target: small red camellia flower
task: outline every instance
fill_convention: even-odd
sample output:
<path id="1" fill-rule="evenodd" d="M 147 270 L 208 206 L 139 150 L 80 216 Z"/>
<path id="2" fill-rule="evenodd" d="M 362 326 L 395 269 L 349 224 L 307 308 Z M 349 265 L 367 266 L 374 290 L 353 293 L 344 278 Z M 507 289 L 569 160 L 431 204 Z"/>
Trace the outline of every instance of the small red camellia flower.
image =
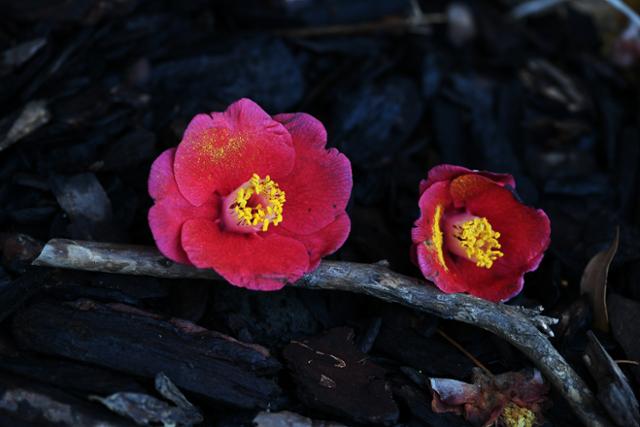
<path id="1" fill-rule="evenodd" d="M 350 221 L 345 211 L 352 187 L 352 174 L 349 160 L 335 149 L 326 149 L 326 131 L 318 120 L 305 113 L 282 114 L 271 117 L 251 100 L 242 99 L 230 105 L 224 113 L 199 114 L 190 122 L 178 147 L 165 150 L 152 165 L 149 181 L 149 192 L 155 202 L 149 213 L 149 224 L 157 246 L 164 255 L 177 262 L 213 269 L 234 285 L 259 290 L 277 290 L 319 266 L 320 259 L 341 247 L 350 232 Z"/>
<path id="2" fill-rule="evenodd" d="M 541 424 L 541 412 L 546 401 L 549 387 L 538 370 L 526 370 L 515 372 L 508 372 L 494 376 L 474 367 L 472 384 L 452 379 L 438 378 L 430 378 L 430 385 L 432 396 L 432 409 L 437 413 L 453 412 L 464 416 L 469 423 L 475 426 L 531 426 Z"/>
<path id="3" fill-rule="evenodd" d="M 450 165 L 440 165 L 430 170 L 427 180 L 421 181 L 419 205 L 421 216 L 415 223 L 412 233 L 414 258 L 426 278 L 434 282 L 438 288 L 447 293 L 465 292 L 486 299 L 497 302 L 510 299 L 522 290 L 524 273 L 535 270 L 541 261 L 550 241 L 550 224 L 545 212 L 524 205 L 514 196 L 515 183 L 512 175 L 473 171 L 462 167 Z"/>

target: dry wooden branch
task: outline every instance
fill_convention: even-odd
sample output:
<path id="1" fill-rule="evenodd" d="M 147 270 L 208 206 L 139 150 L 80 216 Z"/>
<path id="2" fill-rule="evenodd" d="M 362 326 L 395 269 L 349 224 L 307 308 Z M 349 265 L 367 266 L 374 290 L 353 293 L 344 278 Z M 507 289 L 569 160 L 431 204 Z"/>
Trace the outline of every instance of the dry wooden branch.
<path id="1" fill-rule="evenodd" d="M 387 301 L 402 304 L 447 319 L 456 320 L 476 326 L 491 332 L 504 339 L 522 351 L 538 368 L 568 402 L 585 426 L 602 427 L 611 425 L 601 410 L 587 386 L 557 351 L 542 332 L 551 335 L 550 325 L 555 324 L 557 320 L 541 315 L 539 310 L 496 304 L 464 294 L 444 294 L 432 286 L 425 286 L 425 282 L 392 272 L 383 264 L 372 265 L 344 262 L 324 261 L 317 270 L 305 276 L 294 285 L 309 289 L 328 289 L 362 293 Z M 183 278 L 221 280 L 215 272 L 177 264 L 165 258 L 155 248 L 104 243 L 54 239 L 49 241 L 33 264 L 43 266 L 113 273 L 143 275 L 166 278 Z"/>
<path id="2" fill-rule="evenodd" d="M 364 34 L 373 32 L 392 31 L 410 31 L 419 33 L 425 31 L 429 25 L 447 23 L 446 15 L 442 14 L 431 14 L 417 17 L 412 16 L 408 18 L 392 18 L 382 21 L 343 25 L 338 25 L 282 30 L 276 32 L 276 34 L 287 37 L 307 37 L 328 36 L 349 35 Z"/>

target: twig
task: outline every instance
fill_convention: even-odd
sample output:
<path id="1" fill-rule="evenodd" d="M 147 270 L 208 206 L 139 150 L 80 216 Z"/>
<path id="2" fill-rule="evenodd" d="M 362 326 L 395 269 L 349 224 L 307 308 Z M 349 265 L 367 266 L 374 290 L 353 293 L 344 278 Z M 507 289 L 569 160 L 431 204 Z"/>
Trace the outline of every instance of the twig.
<path id="1" fill-rule="evenodd" d="M 528 16 L 542 13 L 554 7 L 568 2 L 568 0 L 532 0 L 519 4 L 511 10 L 511 16 L 516 19 L 524 18 Z M 604 2 L 621 13 L 626 16 L 632 26 L 640 27 L 640 16 L 622 0 L 604 0 Z"/>
<path id="2" fill-rule="evenodd" d="M 550 334 L 550 327 L 558 320 L 541 315 L 540 311 L 493 303 L 464 294 L 445 294 L 422 281 L 395 273 L 384 266 L 332 261 L 324 261 L 315 271 L 304 276 L 294 286 L 310 289 L 347 291 L 365 294 L 390 302 L 399 303 L 443 318 L 471 324 L 491 332 L 504 339 L 522 351 L 541 371 L 567 401 L 585 425 L 591 427 L 602 427 L 611 425 L 606 416 L 602 415 L 591 392 L 583 381 L 560 355 L 542 332 Z M 105 243 L 53 239 L 46 244 L 34 265 L 113 273 L 144 275 L 167 278 L 183 278 L 221 280 L 215 272 L 173 263 L 153 248 Z"/>
<path id="3" fill-rule="evenodd" d="M 640 16 L 630 7 L 622 0 L 604 0 L 608 3 L 614 8 L 618 10 L 621 13 L 625 15 L 634 26 L 640 27 Z"/>
<path id="4" fill-rule="evenodd" d="M 545 12 L 550 9 L 566 2 L 566 0 L 533 0 L 522 3 L 520 3 L 511 10 L 511 16 L 516 19 L 521 19 L 532 15 L 536 15 Z"/>
<path id="5" fill-rule="evenodd" d="M 622 359 L 624 360 L 613 360 L 618 364 L 629 364 L 637 366 L 640 366 L 640 362 L 633 360 L 626 360 Z"/>
<path id="6" fill-rule="evenodd" d="M 493 373 L 481 362 L 474 356 L 469 352 L 460 344 L 440 329 L 437 329 L 436 332 L 443 338 L 462 353 L 474 363 L 478 367 L 484 371 L 488 376 L 493 377 Z"/>
<path id="7" fill-rule="evenodd" d="M 329 36 L 361 34 L 373 32 L 403 30 L 418 31 L 423 28 L 433 24 L 439 24 L 447 22 L 446 15 L 438 13 L 425 15 L 418 20 L 412 17 L 406 18 L 390 18 L 381 21 L 369 22 L 355 24 L 335 25 L 318 27 L 302 28 L 283 30 L 275 32 L 279 35 L 287 37 L 306 37 Z"/>
<path id="8" fill-rule="evenodd" d="M 381 21 L 352 24 L 338 25 L 283 30 L 275 32 L 280 36 L 299 37 L 329 36 L 338 35 L 348 35 L 382 31 L 404 30 L 416 33 L 423 33 L 427 30 L 429 25 L 447 23 L 447 15 L 444 13 L 439 13 L 425 14 L 416 0 L 411 0 L 411 14 L 406 18 L 392 17 Z"/>

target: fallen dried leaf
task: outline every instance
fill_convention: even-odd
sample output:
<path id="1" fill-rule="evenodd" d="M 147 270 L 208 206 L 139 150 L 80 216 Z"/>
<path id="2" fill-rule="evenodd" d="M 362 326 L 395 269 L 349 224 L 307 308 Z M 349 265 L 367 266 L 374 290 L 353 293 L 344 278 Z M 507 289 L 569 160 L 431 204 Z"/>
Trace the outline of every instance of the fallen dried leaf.
<path id="1" fill-rule="evenodd" d="M 115 393 L 105 398 L 97 396 L 91 396 L 90 398 L 101 403 L 114 412 L 129 418 L 140 425 L 148 425 L 162 423 L 165 427 L 174 426 L 183 426 L 188 427 L 202 422 L 203 418 L 197 408 L 190 403 L 165 374 L 159 373 L 156 377 L 155 384 L 157 391 L 178 406 L 171 405 L 166 402 L 149 395 L 141 393 L 125 392 Z"/>
<path id="2" fill-rule="evenodd" d="M 0 151 L 4 150 L 16 142 L 30 134 L 42 126 L 48 123 L 51 118 L 51 114 L 47 107 L 46 102 L 42 100 L 36 100 L 26 104 L 23 110 L 14 122 L 3 140 L 0 140 Z"/>
<path id="3" fill-rule="evenodd" d="M 584 271 L 581 280 L 580 288 L 582 294 L 588 295 L 593 310 L 594 316 L 593 324 L 595 328 L 604 332 L 609 332 L 609 321 L 606 300 L 606 292 L 608 272 L 611 263 L 617 251 L 619 242 L 619 228 L 617 228 L 613 240 L 607 249 L 598 253 L 591 258 Z"/>
<path id="4" fill-rule="evenodd" d="M 517 426 L 529 427 L 533 425 L 539 415 L 549 387 L 544 381 L 539 371 L 535 370 L 529 370 L 517 372 L 509 372 L 495 376 L 490 375 L 475 367 L 471 384 L 452 379 L 434 378 L 429 379 L 432 392 L 432 409 L 437 413 L 452 412 L 464 416 L 471 424 L 479 426 L 488 426 L 494 424 L 512 427 Z"/>

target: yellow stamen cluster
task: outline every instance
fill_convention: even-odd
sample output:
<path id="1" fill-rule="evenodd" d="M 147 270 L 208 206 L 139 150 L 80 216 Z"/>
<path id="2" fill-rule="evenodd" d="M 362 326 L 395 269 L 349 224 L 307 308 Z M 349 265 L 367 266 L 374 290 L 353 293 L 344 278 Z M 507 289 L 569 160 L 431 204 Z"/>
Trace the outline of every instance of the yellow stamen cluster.
<path id="1" fill-rule="evenodd" d="M 476 261 L 476 266 L 488 269 L 492 267 L 495 260 L 503 256 L 503 252 L 499 251 L 501 246 L 498 240 L 500 233 L 493 230 L 491 225 L 485 217 L 480 218 L 475 218 L 455 226 L 456 232 L 456 237 L 466 252 L 468 258 Z"/>
<path id="2" fill-rule="evenodd" d="M 281 190 L 276 182 L 272 181 L 268 174 L 263 180 L 258 174 L 253 174 L 247 185 L 239 189 L 236 196 L 235 201 L 232 206 L 237 217 L 244 225 L 256 226 L 260 225 L 263 232 L 268 230 L 270 224 L 277 226 L 283 219 L 283 206 L 285 202 L 285 192 Z M 254 195 L 262 197 L 266 202 L 266 207 L 259 203 L 255 206 L 248 206 L 248 202 Z"/>
<path id="3" fill-rule="evenodd" d="M 510 402 L 510 403 L 506 405 L 500 417 L 500 422 L 507 427 L 533 427 L 536 420 L 535 414 L 530 410 Z"/>

